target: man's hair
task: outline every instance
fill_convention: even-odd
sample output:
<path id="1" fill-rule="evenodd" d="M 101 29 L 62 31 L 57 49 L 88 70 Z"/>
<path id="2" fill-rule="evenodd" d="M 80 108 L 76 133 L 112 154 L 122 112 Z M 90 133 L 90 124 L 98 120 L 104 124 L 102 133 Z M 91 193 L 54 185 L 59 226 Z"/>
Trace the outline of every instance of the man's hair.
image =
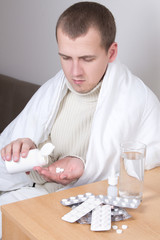
<path id="1" fill-rule="evenodd" d="M 79 2 L 75 4 L 74 4 L 64 11 L 60 16 L 57 22 L 56 29 L 56 39 L 57 37 L 57 32 L 58 28 L 61 28 L 63 32 L 71 38 L 74 39 L 87 33 L 90 27 L 92 27 L 99 31 L 99 32 L 101 36 L 101 41 L 102 47 L 104 47 L 108 52 L 108 50 L 111 45 L 115 40 L 116 30 L 116 26 L 114 18 L 111 12 L 104 6 L 98 3 L 94 2 Z"/>

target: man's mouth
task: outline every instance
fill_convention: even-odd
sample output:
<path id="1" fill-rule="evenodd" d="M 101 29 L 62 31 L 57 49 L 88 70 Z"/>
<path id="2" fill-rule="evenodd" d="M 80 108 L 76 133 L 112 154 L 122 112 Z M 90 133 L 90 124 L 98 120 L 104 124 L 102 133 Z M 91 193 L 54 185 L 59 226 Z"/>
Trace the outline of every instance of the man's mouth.
<path id="1" fill-rule="evenodd" d="M 74 83 L 80 85 L 78 84 L 83 84 L 85 80 L 83 80 L 73 79 L 73 81 Z"/>

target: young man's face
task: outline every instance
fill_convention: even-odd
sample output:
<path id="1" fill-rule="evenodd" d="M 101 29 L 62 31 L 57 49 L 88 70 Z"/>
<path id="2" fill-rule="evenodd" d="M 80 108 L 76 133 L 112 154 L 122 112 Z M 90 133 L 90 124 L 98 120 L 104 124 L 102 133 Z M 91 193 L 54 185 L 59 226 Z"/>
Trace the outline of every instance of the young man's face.
<path id="1" fill-rule="evenodd" d="M 114 60 L 116 56 L 117 50 L 117 44 L 115 43 L 112 44 L 107 53 L 105 49 L 101 45 L 101 40 L 99 32 L 93 28 L 90 28 L 87 34 L 79 37 L 75 39 L 70 38 L 62 32 L 60 27 L 57 32 L 58 45 L 61 62 L 62 67 L 66 77 L 74 89 L 76 91 L 80 93 L 84 93 L 88 92 L 94 88 L 99 82 L 102 78 L 107 68 L 108 63 Z"/>

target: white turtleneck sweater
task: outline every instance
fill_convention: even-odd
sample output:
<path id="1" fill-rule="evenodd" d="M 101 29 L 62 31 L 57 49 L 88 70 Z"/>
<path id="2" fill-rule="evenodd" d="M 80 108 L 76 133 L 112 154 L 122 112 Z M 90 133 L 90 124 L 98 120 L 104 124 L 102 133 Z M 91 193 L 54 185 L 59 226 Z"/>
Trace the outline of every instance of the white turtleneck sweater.
<path id="1" fill-rule="evenodd" d="M 97 101 L 101 86 L 101 82 L 92 90 L 90 92 L 83 94 L 76 92 L 68 82 L 66 82 L 68 89 L 67 93 L 63 99 L 60 105 L 59 110 L 51 131 L 48 141 L 51 141 L 55 147 L 53 154 L 49 158 L 49 165 L 61 158 L 65 156 L 75 156 L 81 158 L 85 163 L 88 146 L 93 116 L 96 108 Z M 32 180 L 36 183 L 36 187 L 43 187 L 49 192 L 53 192 L 57 190 L 63 185 L 50 182 L 46 182 L 37 172 L 31 171 L 30 176 Z"/>

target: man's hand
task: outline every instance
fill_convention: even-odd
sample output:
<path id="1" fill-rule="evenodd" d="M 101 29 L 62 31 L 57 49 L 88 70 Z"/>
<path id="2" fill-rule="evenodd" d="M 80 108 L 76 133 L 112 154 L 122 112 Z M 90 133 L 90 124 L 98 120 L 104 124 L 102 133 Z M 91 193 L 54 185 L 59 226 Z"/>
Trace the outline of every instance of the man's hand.
<path id="1" fill-rule="evenodd" d="M 21 156 L 25 158 L 25 156 L 26 158 L 30 149 L 35 149 L 36 147 L 36 146 L 32 140 L 28 138 L 21 138 L 12 142 L 6 146 L 1 150 L 1 155 L 3 160 L 10 161 L 12 158 L 13 155 L 13 159 L 15 162 L 19 161 L 20 157 Z"/>
<path id="2" fill-rule="evenodd" d="M 66 185 L 74 181 L 75 181 L 81 177 L 84 171 L 84 165 L 81 159 L 74 157 L 68 156 L 70 157 L 66 157 L 55 162 L 48 167 L 44 168 L 40 167 L 35 167 L 34 170 L 36 170 L 46 181 L 50 182 L 54 181 L 53 182 L 59 183 L 63 185 Z M 56 172 L 56 168 L 60 168 L 64 169 L 64 171 L 59 173 Z"/>

